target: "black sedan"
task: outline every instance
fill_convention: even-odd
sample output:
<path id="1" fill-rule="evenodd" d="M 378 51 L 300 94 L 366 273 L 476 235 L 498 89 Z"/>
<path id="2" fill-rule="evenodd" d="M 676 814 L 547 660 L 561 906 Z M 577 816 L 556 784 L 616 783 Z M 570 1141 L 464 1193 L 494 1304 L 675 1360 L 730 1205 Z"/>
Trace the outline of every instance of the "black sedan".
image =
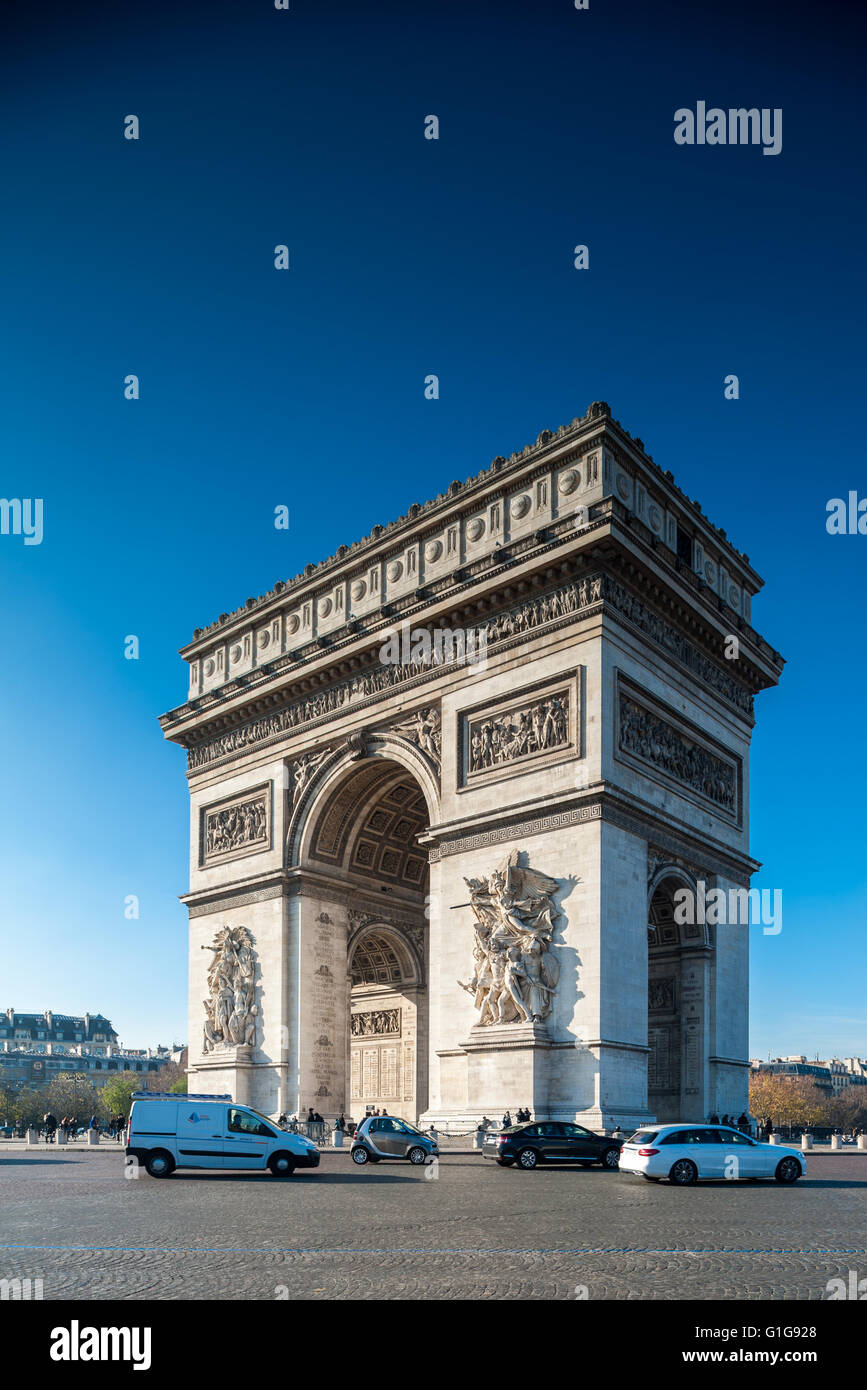
<path id="1" fill-rule="evenodd" d="M 623 1141 L 595 1133 L 575 1123 L 547 1121 L 536 1121 L 485 1134 L 482 1156 L 495 1160 L 501 1166 L 516 1166 L 530 1171 L 542 1163 L 565 1164 L 576 1163 L 586 1168 L 597 1162 L 605 1169 L 617 1170 Z"/>

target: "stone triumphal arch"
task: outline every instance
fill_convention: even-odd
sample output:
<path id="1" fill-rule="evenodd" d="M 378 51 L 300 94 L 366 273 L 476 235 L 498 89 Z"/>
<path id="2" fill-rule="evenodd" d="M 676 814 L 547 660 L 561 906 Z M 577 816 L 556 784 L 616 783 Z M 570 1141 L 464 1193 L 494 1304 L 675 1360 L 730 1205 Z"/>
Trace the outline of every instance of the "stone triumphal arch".
<path id="1" fill-rule="evenodd" d="M 747 1102 L 748 927 L 681 918 L 679 897 L 749 886 L 748 761 L 755 693 L 777 682 L 783 661 L 751 626 L 751 601 L 762 582 L 748 561 L 598 401 L 585 415 L 441 494 L 203 629 L 181 653 L 189 665 L 189 698 L 161 719 L 166 737 L 187 748 L 191 806 L 190 959 L 190 1070 L 196 1091 L 226 1091 L 268 1113 L 314 1110 L 358 1118 L 370 1104 L 413 1119 L 469 1121 L 519 1106 L 600 1126 L 741 1111 Z"/>

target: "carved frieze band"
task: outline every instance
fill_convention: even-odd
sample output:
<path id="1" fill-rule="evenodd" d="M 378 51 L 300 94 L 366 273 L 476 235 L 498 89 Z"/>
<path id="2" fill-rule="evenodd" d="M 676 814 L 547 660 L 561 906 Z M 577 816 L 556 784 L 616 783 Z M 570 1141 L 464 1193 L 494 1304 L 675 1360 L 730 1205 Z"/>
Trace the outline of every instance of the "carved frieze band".
<path id="1" fill-rule="evenodd" d="M 745 715 L 752 713 L 752 698 L 747 689 L 700 652 L 690 642 L 610 576 L 599 574 L 568 583 L 499 613 L 482 624 L 489 650 L 494 645 L 508 646 L 524 635 L 548 627 L 558 626 L 574 615 L 582 614 L 603 600 Z M 202 742 L 188 750 L 188 765 L 190 772 L 251 747 L 348 711 L 361 703 L 399 687 L 440 676 L 447 667 L 414 662 L 383 664 L 368 672 L 334 684 L 324 690 Z"/>
<path id="2" fill-rule="evenodd" d="M 400 1008 L 394 1008 L 351 1014 L 351 1037 L 357 1037 L 399 1035 L 401 1031 L 401 1012 Z"/>
<path id="3" fill-rule="evenodd" d="M 665 712 L 649 697 L 619 680 L 617 691 L 618 734 L 617 743 L 619 756 L 650 768 L 711 803 L 728 816 L 738 819 L 740 812 L 740 760 L 711 750 L 706 744 L 681 725 L 674 711 Z"/>
<path id="4" fill-rule="evenodd" d="M 753 711 L 753 699 L 748 690 L 702 653 L 690 642 L 612 577 L 605 575 L 604 580 L 604 598 L 626 618 L 667 652 L 674 656 L 698 678 L 745 714 L 751 716 Z"/>
<path id="5" fill-rule="evenodd" d="M 462 837 L 442 842 L 431 849 L 429 859 L 435 863 L 443 858 L 469 850 L 486 847 L 553 831 L 602 818 L 602 806 L 599 801 L 572 810 L 495 828 L 486 832 Z"/>
<path id="6" fill-rule="evenodd" d="M 251 792 L 203 809 L 201 813 L 200 852 L 200 866 L 206 866 L 270 848 L 271 844 L 271 788 L 270 783 Z"/>

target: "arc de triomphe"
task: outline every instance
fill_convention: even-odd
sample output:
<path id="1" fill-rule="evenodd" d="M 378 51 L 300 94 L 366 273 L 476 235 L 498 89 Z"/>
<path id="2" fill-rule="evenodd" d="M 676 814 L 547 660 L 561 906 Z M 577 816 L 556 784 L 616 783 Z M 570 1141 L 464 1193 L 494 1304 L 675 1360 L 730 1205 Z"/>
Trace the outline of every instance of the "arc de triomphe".
<path id="1" fill-rule="evenodd" d="M 190 1088 L 227 1092 L 267 1113 L 314 1110 L 358 1118 L 370 1104 L 413 1119 L 471 1120 L 517 1106 L 598 1126 L 741 1112 L 747 1101 L 748 926 L 682 922 L 676 893 L 749 887 L 748 764 L 754 693 L 778 682 L 783 660 L 751 626 L 751 601 L 762 582 L 755 570 L 599 401 L 585 415 L 443 493 L 195 634 L 182 654 L 189 667 L 189 699 L 161 718 L 165 736 L 187 748 L 191 802 L 190 965 Z"/>

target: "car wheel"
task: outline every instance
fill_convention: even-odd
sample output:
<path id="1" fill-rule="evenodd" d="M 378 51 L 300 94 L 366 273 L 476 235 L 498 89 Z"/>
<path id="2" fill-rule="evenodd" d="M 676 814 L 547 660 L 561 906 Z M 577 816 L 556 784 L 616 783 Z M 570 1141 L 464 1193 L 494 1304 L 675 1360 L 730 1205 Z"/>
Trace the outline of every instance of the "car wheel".
<path id="1" fill-rule="evenodd" d="M 169 1177 L 174 1170 L 175 1166 L 173 1158 L 166 1150 L 155 1150 L 149 1153 L 145 1161 L 145 1169 L 151 1177 L 158 1178 Z"/>
<path id="2" fill-rule="evenodd" d="M 410 1163 L 414 1165 L 424 1164 L 427 1157 L 425 1150 L 419 1146 L 413 1146 L 408 1152 L 407 1156 Z"/>
<path id="3" fill-rule="evenodd" d="M 774 1175 L 777 1182 L 785 1184 L 791 1184 L 797 1181 L 801 1175 L 801 1166 L 798 1160 L 793 1157 L 786 1157 L 778 1164 Z"/>
<path id="4" fill-rule="evenodd" d="M 532 1170 L 537 1166 L 538 1158 L 536 1151 L 531 1148 L 525 1148 L 520 1151 L 517 1156 L 517 1160 L 520 1166 L 526 1170 Z"/>
<path id="5" fill-rule="evenodd" d="M 294 1173 L 295 1165 L 294 1160 L 290 1154 L 285 1152 L 278 1152 L 271 1155 L 268 1161 L 268 1168 L 273 1176 L 278 1177 L 290 1176 Z"/>
<path id="6" fill-rule="evenodd" d="M 370 1160 L 370 1156 L 366 1148 L 360 1146 L 353 1149 L 351 1153 L 351 1157 L 353 1162 L 360 1166 L 366 1165 Z"/>
<path id="7" fill-rule="evenodd" d="M 674 1164 L 669 1174 L 669 1182 L 678 1185 L 691 1185 L 696 1183 L 698 1175 L 696 1165 L 688 1159 L 681 1159 Z"/>
<path id="8" fill-rule="evenodd" d="M 601 1166 L 606 1169 L 611 1170 L 616 1170 L 619 1166 L 619 1149 L 615 1147 L 609 1147 L 603 1153 L 601 1159 Z"/>

